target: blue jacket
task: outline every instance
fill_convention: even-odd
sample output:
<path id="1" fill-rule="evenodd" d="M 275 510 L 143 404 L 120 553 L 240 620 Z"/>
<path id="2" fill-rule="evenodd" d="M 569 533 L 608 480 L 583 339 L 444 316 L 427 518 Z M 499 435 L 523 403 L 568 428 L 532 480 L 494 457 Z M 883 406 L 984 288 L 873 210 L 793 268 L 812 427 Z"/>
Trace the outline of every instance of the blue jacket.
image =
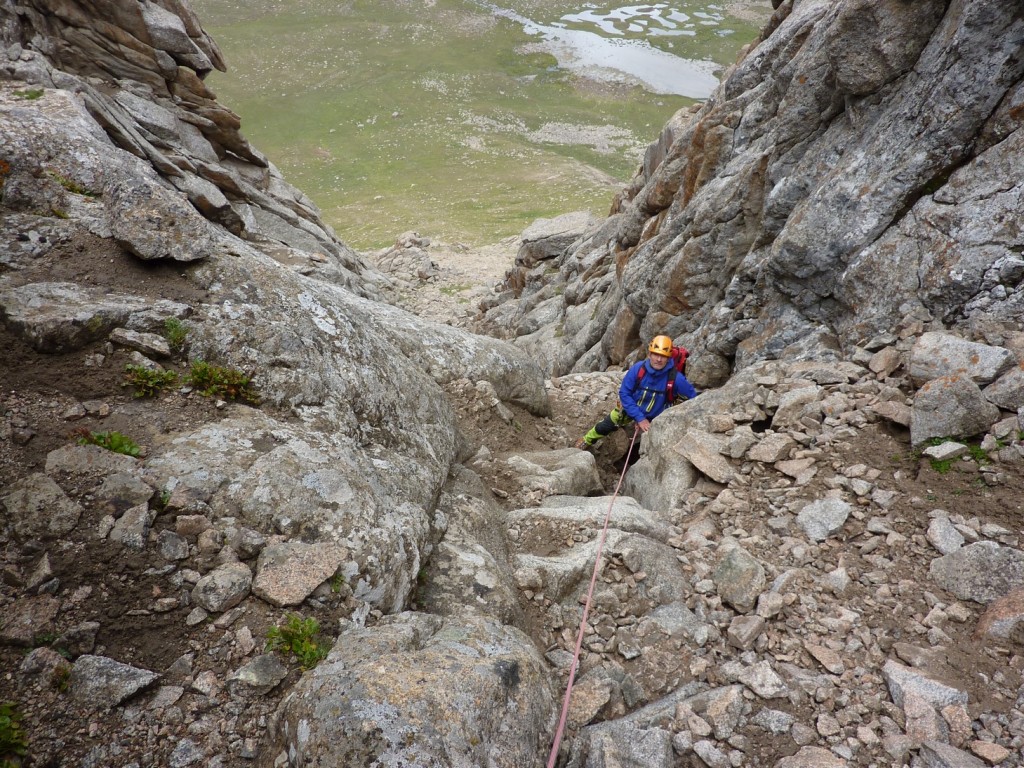
<path id="1" fill-rule="evenodd" d="M 691 399 L 697 396 L 696 390 L 681 372 L 676 373 L 671 359 L 660 372 L 652 367 L 648 358 L 631 366 L 620 385 L 619 398 L 624 412 L 633 420 L 638 422 L 644 419 L 652 420 L 672 404 L 667 402 L 666 389 L 672 375 L 676 376 L 674 387 L 676 397 L 683 396 Z M 638 382 L 637 375 L 641 368 L 646 368 L 643 376 Z"/>

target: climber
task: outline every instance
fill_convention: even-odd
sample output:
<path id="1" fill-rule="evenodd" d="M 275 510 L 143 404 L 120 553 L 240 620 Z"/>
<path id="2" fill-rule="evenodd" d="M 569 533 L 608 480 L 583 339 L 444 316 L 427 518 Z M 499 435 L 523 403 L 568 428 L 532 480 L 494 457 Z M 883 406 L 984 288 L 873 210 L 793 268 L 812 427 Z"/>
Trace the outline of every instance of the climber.
<path id="1" fill-rule="evenodd" d="M 678 400 L 696 397 L 698 393 L 682 372 L 687 354 L 684 348 L 674 348 L 671 337 L 660 335 L 654 338 L 649 345 L 647 358 L 632 365 L 624 377 L 619 390 L 619 402 L 604 419 L 595 425 L 587 434 L 576 441 L 575 447 L 582 450 L 592 449 L 598 441 L 620 428 L 635 422 L 640 433 L 633 444 L 631 452 L 615 463 L 618 469 L 635 462 L 639 455 L 640 436 L 650 429 L 651 421 Z"/>

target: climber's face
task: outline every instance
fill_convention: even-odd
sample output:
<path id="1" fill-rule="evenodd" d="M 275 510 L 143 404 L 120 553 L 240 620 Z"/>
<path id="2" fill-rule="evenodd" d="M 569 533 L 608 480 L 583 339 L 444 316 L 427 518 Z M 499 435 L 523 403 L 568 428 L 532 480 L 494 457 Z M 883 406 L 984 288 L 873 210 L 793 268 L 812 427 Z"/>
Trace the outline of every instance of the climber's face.
<path id="1" fill-rule="evenodd" d="M 652 367 L 656 370 L 662 370 L 669 361 L 669 357 L 655 353 L 649 353 L 649 359 Z"/>

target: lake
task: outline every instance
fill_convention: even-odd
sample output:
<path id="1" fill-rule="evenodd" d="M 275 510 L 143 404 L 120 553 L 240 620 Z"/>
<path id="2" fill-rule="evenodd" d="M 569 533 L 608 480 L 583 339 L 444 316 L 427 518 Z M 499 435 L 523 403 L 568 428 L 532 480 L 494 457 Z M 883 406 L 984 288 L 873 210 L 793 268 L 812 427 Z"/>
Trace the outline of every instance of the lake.
<path id="1" fill-rule="evenodd" d="M 410 228 L 440 240 L 480 246 L 520 232 L 533 220 L 577 209 L 605 215 L 614 193 L 634 172 L 644 149 L 675 110 L 706 97 L 717 84 L 717 76 L 755 36 L 770 12 L 770 3 L 681 3 L 628 5 L 526 0 L 493 3 L 470 0 L 349 0 L 194 0 L 193 6 L 224 52 L 230 72 L 210 74 L 208 82 L 221 102 L 242 116 L 242 132 L 315 202 L 341 238 L 360 250 L 382 247 Z"/>

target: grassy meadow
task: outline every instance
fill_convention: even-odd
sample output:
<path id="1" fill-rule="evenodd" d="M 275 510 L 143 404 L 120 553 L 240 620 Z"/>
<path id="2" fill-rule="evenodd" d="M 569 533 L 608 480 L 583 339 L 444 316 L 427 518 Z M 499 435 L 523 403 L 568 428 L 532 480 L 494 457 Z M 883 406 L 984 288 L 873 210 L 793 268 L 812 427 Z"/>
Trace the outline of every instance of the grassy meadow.
<path id="1" fill-rule="evenodd" d="M 341 238 L 359 250 L 388 246 L 400 232 L 412 229 L 443 241 L 482 245 L 519 233 L 535 219 L 584 208 L 604 215 L 615 190 L 632 175 L 644 149 L 672 113 L 692 101 L 681 96 L 653 94 L 629 83 L 579 77 L 557 66 L 555 57 L 539 49 L 539 38 L 524 31 L 524 25 L 495 15 L 485 4 L 464 0 L 193 0 L 194 8 L 223 51 L 230 72 L 211 74 L 208 81 L 221 102 L 241 115 L 244 135 L 279 167 L 288 180 L 312 197 Z M 739 48 L 755 36 L 759 25 L 727 16 L 720 5 L 682 2 L 695 22 L 692 34 L 648 37 L 651 44 L 688 58 L 704 58 L 725 65 L 733 61 Z M 559 21 L 567 14 L 594 13 L 595 4 L 510 0 L 501 5 L 538 23 L 597 28 L 586 18 Z M 626 14 L 617 30 L 633 38 L 647 33 Z"/>

